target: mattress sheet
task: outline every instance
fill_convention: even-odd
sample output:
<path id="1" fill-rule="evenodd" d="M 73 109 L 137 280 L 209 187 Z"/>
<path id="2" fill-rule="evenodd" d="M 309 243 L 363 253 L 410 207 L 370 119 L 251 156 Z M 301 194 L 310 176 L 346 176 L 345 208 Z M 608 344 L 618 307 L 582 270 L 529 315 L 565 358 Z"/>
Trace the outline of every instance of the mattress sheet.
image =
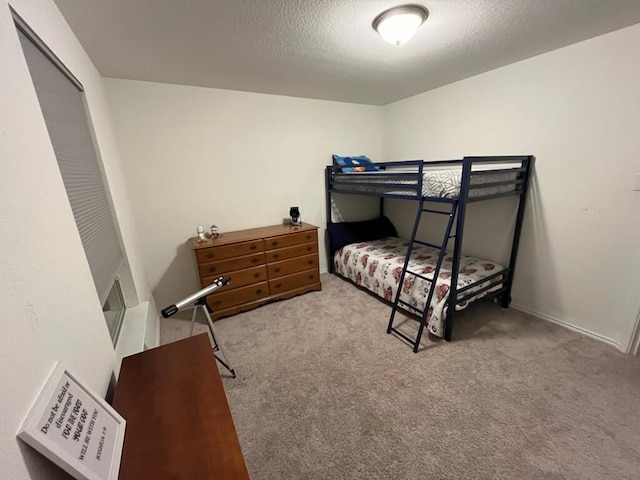
<path id="1" fill-rule="evenodd" d="M 334 176 L 334 186 L 339 190 L 341 185 L 352 187 L 357 186 L 357 191 L 376 193 L 383 193 L 397 195 L 411 195 L 416 196 L 418 173 L 408 173 L 391 177 L 380 172 L 355 172 L 346 174 Z M 423 171 L 421 189 L 421 195 L 425 197 L 448 198 L 457 198 L 460 193 L 462 171 L 460 167 L 453 169 L 438 169 Z M 491 182 L 515 180 L 518 173 L 510 172 L 494 173 L 483 175 L 474 175 L 471 179 L 471 184 L 476 185 Z M 514 190 L 514 185 L 505 185 L 474 189 L 470 190 L 469 198 L 508 192 Z M 392 190 L 384 186 L 389 183 L 407 185 L 407 189 L 395 186 Z M 374 185 L 357 185 L 363 182 L 380 184 L 380 186 Z"/>
<path id="2" fill-rule="evenodd" d="M 397 292 L 408 246 L 408 241 L 393 237 L 388 237 L 383 239 L 351 244 L 337 251 L 334 257 L 334 272 L 340 274 L 388 301 L 392 302 Z M 412 305 L 417 313 L 424 311 L 428 294 L 433 282 L 433 275 L 440 250 L 428 246 L 414 245 L 409 262 L 409 270 L 429 278 L 426 280 L 407 273 L 403 282 L 400 299 Z M 495 287 L 469 299 L 469 301 L 455 307 L 458 311 L 472 301 L 500 288 L 501 284 L 495 278 L 482 283 L 483 278 L 503 270 L 503 266 L 492 262 L 467 256 L 461 256 L 457 287 L 461 288 L 470 284 L 478 282 L 468 293 L 474 292 L 492 283 L 496 283 Z M 435 283 L 436 289 L 431 301 L 427 318 L 428 330 L 434 335 L 443 336 L 452 267 L 452 255 L 449 251 L 445 257 L 438 278 Z"/>

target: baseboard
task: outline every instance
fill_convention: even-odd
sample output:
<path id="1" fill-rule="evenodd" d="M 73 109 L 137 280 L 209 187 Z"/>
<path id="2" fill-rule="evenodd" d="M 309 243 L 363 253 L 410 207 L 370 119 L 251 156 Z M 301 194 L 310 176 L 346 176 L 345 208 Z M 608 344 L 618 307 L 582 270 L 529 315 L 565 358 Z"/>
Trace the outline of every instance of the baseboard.
<path id="1" fill-rule="evenodd" d="M 328 269 L 326 268 L 320 268 L 319 271 L 320 274 L 323 274 L 328 273 Z"/>
<path id="2" fill-rule="evenodd" d="M 160 323 L 158 314 L 153 296 L 151 296 L 149 300 L 149 307 L 147 311 L 147 315 L 144 339 L 144 350 L 159 346 L 160 332 Z"/>
<path id="3" fill-rule="evenodd" d="M 523 306 L 512 303 L 509 305 L 515 309 L 523 312 L 535 317 L 558 325 L 586 336 L 613 346 L 624 353 L 626 353 L 625 351 L 619 343 L 609 338 L 602 335 L 564 321 L 539 312 L 535 311 Z"/>
<path id="4" fill-rule="evenodd" d="M 151 311 L 152 301 L 147 301 L 126 309 L 119 337 L 115 348 L 116 362 L 115 375 L 118 377 L 122 359 L 127 356 L 144 351 L 145 340 L 148 324 L 148 317 L 156 313 Z M 153 331 L 153 336 L 157 338 L 157 333 Z"/>
<path id="5" fill-rule="evenodd" d="M 635 323 L 634 328 L 630 337 L 627 348 L 626 353 L 632 355 L 638 355 L 640 352 L 640 313 L 639 313 Z"/>
<path id="6" fill-rule="evenodd" d="M 160 317 L 158 317 L 158 319 L 156 331 L 156 341 L 155 345 L 158 346 L 160 346 L 160 327 L 161 329 Z"/>

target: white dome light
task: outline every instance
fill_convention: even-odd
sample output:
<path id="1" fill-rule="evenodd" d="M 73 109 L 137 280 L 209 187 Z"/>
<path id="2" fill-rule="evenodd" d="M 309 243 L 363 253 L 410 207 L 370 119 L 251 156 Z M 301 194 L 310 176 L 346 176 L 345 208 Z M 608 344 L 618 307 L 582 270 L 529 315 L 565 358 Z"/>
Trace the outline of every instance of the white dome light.
<path id="1" fill-rule="evenodd" d="M 415 34 L 417 30 L 427 18 L 429 14 L 427 9 L 420 5 L 403 5 L 387 10 L 376 17 L 373 21 L 372 26 L 381 36 L 385 41 L 391 44 L 399 45 L 411 39 Z"/>

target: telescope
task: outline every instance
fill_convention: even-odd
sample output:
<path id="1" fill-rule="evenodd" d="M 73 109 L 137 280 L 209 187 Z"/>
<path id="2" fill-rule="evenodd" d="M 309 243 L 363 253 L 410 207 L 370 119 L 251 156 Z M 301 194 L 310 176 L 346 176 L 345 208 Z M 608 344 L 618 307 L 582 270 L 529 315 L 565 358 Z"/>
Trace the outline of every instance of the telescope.
<path id="1" fill-rule="evenodd" d="M 236 374 L 222 348 L 222 346 L 215 333 L 213 322 L 209 313 L 208 305 L 206 303 L 206 297 L 217 290 L 229 284 L 230 280 L 223 277 L 219 277 L 208 286 L 163 309 L 161 313 L 164 318 L 168 318 L 180 311 L 189 308 L 193 308 L 193 312 L 191 324 L 191 331 L 190 336 L 192 336 L 198 309 L 201 308 L 204 313 L 206 319 L 213 344 L 214 355 L 217 361 L 227 369 L 231 374 L 233 378 L 236 378 Z M 218 356 L 215 352 L 220 352 L 224 360 Z"/>
<path id="2" fill-rule="evenodd" d="M 186 307 L 191 307 L 196 304 L 198 301 L 203 299 L 210 294 L 222 287 L 230 283 L 230 279 L 224 279 L 224 277 L 218 277 L 213 283 L 172 305 L 162 310 L 161 313 L 164 318 L 168 318 Z"/>

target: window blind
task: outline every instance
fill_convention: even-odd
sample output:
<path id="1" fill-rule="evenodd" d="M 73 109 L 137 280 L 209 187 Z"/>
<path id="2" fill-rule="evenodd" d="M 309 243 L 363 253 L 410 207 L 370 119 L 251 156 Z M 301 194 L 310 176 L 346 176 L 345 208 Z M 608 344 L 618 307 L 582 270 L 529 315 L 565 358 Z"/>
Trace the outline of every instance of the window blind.
<path id="1" fill-rule="evenodd" d="M 20 40 L 64 183 L 71 207 L 100 300 L 104 303 L 123 260 L 123 256 L 103 176 L 99 164 L 83 96 L 82 87 L 74 77 L 67 73 L 65 68 L 56 62 L 57 58 L 36 39 L 32 40 L 23 33 L 18 24 Z"/>

